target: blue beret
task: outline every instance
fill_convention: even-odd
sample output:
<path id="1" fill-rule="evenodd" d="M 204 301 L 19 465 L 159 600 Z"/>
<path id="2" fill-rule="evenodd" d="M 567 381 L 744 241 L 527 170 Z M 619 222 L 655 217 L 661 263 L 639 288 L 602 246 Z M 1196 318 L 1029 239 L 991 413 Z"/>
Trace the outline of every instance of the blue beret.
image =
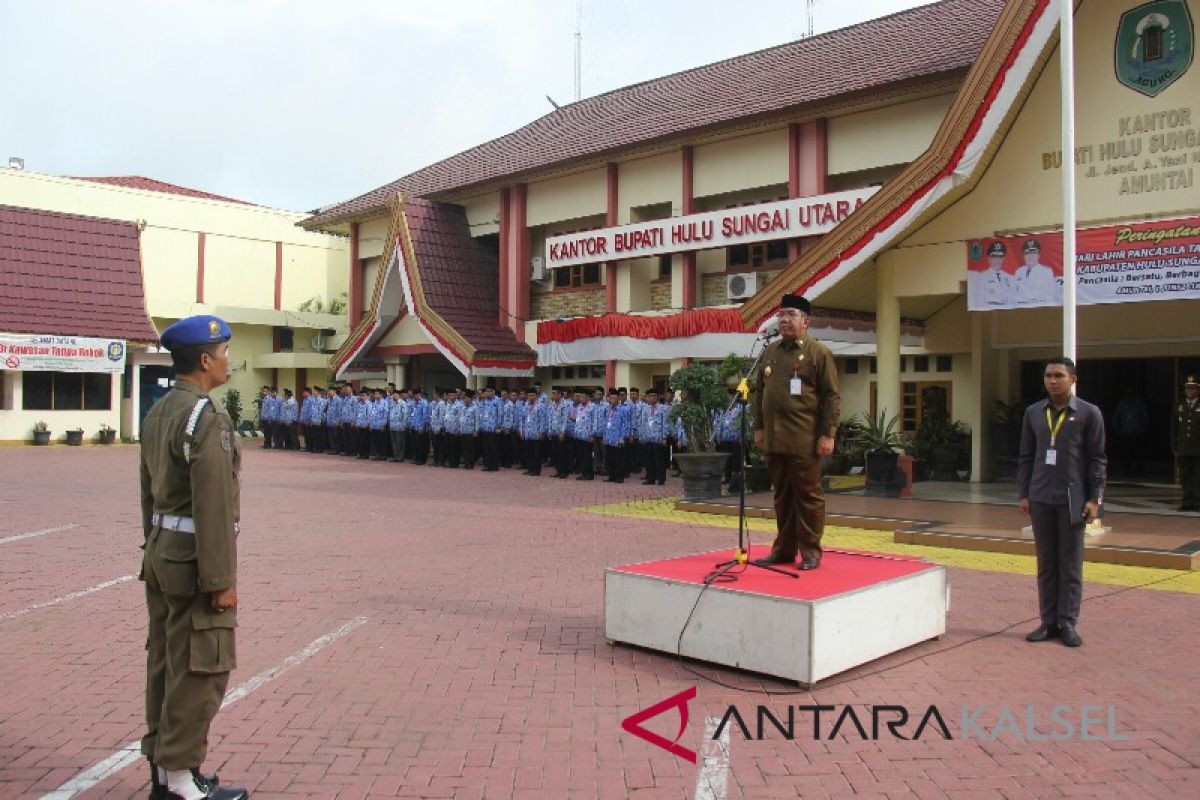
<path id="1" fill-rule="evenodd" d="M 160 340 L 163 347 L 170 351 L 187 346 L 214 344 L 229 341 L 232 337 L 232 332 L 225 320 L 209 315 L 198 315 L 179 320 L 164 330 L 161 335 Z"/>

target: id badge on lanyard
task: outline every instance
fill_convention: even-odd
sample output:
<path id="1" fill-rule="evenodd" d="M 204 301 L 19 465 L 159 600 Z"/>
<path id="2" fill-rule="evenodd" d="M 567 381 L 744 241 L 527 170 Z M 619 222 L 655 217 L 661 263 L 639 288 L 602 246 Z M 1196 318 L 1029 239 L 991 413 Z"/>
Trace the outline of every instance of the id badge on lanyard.
<path id="1" fill-rule="evenodd" d="M 1063 410 L 1056 420 L 1054 418 L 1048 405 L 1046 411 L 1046 417 L 1048 426 L 1050 433 L 1050 445 L 1046 452 L 1045 459 L 1046 465 L 1052 466 L 1056 466 L 1057 462 L 1056 440 L 1064 422 L 1068 415 L 1070 410 L 1069 408 Z"/>

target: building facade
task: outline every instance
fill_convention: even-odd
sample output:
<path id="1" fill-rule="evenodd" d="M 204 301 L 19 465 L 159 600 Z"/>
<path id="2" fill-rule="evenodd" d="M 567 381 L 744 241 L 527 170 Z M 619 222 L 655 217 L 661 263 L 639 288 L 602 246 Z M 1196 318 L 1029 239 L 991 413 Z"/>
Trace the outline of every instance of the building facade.
<path id="1" fill-rule="evenodd" d="M 186 315 L 209 313 L 225 318 L 233 328 L 231 381 L 223 391 L 234 389 L 241 395 L 243 419 L 254 419 L 257 410 L 253 402 L 262 384 L 291 388 L 327 382 L 329 357 L 341 344 L 346 333 L 345 294 L 348 288 L 348 241 L 343 237 L 303 231 L 294 224 L 306 215 L 273 209 L 142 178 L 71 178 L 0 168 L 0 203 L 13 207 L 124 222 L 139 233 L 133 273 L 139 277 L 136 297 L 148 334 L 129 342 L 125 370 L 116 386 L 120 396 L 105 422 L 131 440 L 138 437 L 141 419 L 166 388 L 170 377 L 170 355 L 156 347 L 157 332 Z M 23 369 L 5 369 L 6 401 L 0 440 L 26 440 L 30 435 L 23 407 Z M 85 256 L 69 275 L 56 274 L 50 281 L 68 281 L 86 289 L 95 280 L 90 259 Z M 6 295 L 0 310 L 0 333 L 22 333 L 9 324 L 23 298 Z M 86 294 L 68 294 L 63 302 L 81 305 L 90 301 Z"/>
<path id="2" fill-rule="evenodd" d="M 1182 376 L 1200 370 L 1200 189 L 1194 181 L 1200 169 L 1200 70 L 1193 65 L 1194 2 L 1141 3 L 1124 0 L 1087 0 L 1076 5 L 1076 151 L 1073 158 L 1061 155 L 1061 91 L 1056 6 L 1033 0 L 1007 3 L 928 148 L 846 222 L 782 272 L 771 290 L 805 292 L 821 303 L 874 312 L 879 327 L 874 402 L 889 410 L 904 407 L 904 388 L 921 377 L 904 372 L 907 359 L 890 323 L 907 316 L 925 319 L 925 347 L 962 352 L 964 371 L 949 382 L 956 416 L 968 422 L 973 433 L 973 475 L 983 480 L 994 475 L 1002 428 L 994 424 L 996 406 L 1043 397 L 1041 374 L 1044 359 L 1061 354 L 1063 345 L 1062 164 L 1074 169 L 1077 198 L 1077 356 L 1080 366 L 1079 395 L 1097 404 L 1106 415 L 1113 475 L 1136 480 L 1170 480 L 1173 468 L 1168 434 L 1171 409 L 1181 390 Z M 772 312 L 771 303 L 758 297 L 742 307 L 743 321 L 752 326 Z"/>
<path id="3" fill-rule="evenodd" d="M 845 414 L 894 413 L 907 433 L 918 429 L 926 397 L 939 396 L 972 433 L 971 475 L 977 481 L 993 474 L 990 433 L 997 402 L 1012 405 L 1040 394 L 1039 360 L 1060 347 L 1061 300 L 1035 303 L 1016 286 L 1024 267 L 1058 286 L 1062 270 L 1022 261 L 1029 234 L 1051 234 L 1058 220 L 1058 100 L 1055 7 L 1046 2 L 946 1 L 608 93 L 561 108 L 514 132 L 315 214 L 303 226 L 346 234 L 351 240 L 351 324 L 359 333 L 333 359 L 339 373 L 429 384 L 427 374 L 447 381 L 642 387 L 660 383 L 687 361 L 751 352 L 755 331 L 787 292 L 804 292 L 817 306 L 812 329 L 839 357 Z M 1173 2 L 1167 14 L 1132 0 L 1088 0 L 1078 5 L 1079 141 L 1092 155 L 1077 154 L 1081 228 L 1187 219 L 1200 205 L 1192 177 L 1196 130 L 1191 108 L 1198 75 L 1191 63 L 1191 2 Z M 1082 393 L 1103 401 L 1113 415 L 1120 386 L 1167 402 L 1196 349 L 1195 298 L 1136 303 L 1120 295 L 1080 311 Z M 412 203 L 449 209 L 464 220 L 458 235 L 426 247 L 452 261 L 456 242 L 484 254 L 476 274 L 492 273 L 472 313 L 488 331 L 480 347 L 504 350 L 504 367 L 477 368 L 469 356 L 475 332 L 458 327 L 464 342 L 449 342 L 454 327 L 402 290 L 422 277 L 404 253 L 425 246 L 405 220 Z M 1012 306 L 968 305 L 969 274 L 981 273 L 994 243 L 1004 244 Z M 1162 441 L 1145 476 L 1169 471 Z M 434 266 L 424 278 L 433 285 L 463 281 Z"/>

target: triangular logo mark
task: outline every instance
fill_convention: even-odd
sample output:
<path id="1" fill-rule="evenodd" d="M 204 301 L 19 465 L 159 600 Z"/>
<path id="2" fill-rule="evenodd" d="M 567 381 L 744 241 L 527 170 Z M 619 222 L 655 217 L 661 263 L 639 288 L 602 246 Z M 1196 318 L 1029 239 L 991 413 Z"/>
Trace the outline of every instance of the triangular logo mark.
<path id="1" fill-rule="evenodd" d="M 682 746 L 677 743 L 686 730 L 689 718 L 688 702 L 697 696 L 697 688 L 694 684 L 688 689 L 628 717 L 621 722 L 622 729 L 693 764 L 697 764 L 697 755 L 694 751 Z M 663 737 L 642 727 L 643 723 L 673 708 L 678 708 L 680 715 L 680 723 L 679 732 L 673 741 L 669 741 Z"/>

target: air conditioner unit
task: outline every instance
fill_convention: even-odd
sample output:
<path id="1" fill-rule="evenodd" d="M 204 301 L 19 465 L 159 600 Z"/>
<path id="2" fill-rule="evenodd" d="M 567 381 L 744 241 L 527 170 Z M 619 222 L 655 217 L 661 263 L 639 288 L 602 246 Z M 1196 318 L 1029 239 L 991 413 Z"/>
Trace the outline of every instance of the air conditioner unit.
<path id="1" fill-rule="evenodd" d="M 754 296 L 760 288 L 760 274 L 753 272 L 726 275 L 727 297 L 730 301 L 749 299 Z"/>
<path id="2" fill-rule="evenodd" d="M 536 281 L 541 281 L 549 278 L 549 273 L 546 267 L 544 257 L 540 256 L 536 256 L 531 259 L 531 280 Z"/>
<path id="3" fill-rule="evenodd" d="M 315 351 L 320 352 L 331 351 L 335 349 L 330 343 L 330 337 L 336 335 L 336 330 L 332 329 L 320 329 L 316 334 L 311 341 L 311 345 Z"/>

